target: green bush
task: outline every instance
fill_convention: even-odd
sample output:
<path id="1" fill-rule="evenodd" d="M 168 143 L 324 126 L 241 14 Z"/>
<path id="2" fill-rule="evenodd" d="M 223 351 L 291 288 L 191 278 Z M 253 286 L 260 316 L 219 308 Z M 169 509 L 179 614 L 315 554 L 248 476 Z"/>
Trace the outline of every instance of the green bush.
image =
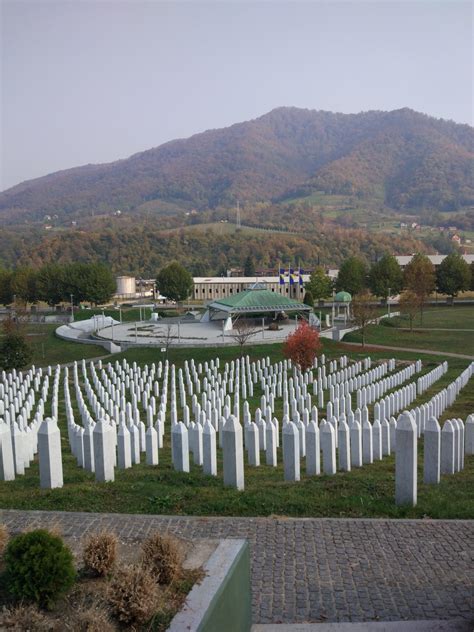
<path id="1" fill-rule="evenodd" d="M 16 598 L 34 602 L 43 607 L 48 608 L 72 586 L 76 575 L 73 562 L 73 556 L 70 550 L 64 543 L 60 537 L 43 529 L 39 529 L 16 536 L 9 541 L 5 554 L 5 584 L 12 595 Z"/>

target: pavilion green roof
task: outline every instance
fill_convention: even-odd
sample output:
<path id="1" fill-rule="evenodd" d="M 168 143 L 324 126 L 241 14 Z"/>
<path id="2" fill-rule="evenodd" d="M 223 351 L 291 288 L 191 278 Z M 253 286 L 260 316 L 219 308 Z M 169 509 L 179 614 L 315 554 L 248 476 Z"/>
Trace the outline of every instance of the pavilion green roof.
<path id="1" fill-rule="evenodd" d="M 308 311 L 310 308 L 306 305 L 281 294 L 265 289 L 248 289 L 231 296 L 214 301 L 207 306 L 211 309 L 232 312 L 246 312 L 285 311 Z"/>
<path id="2" fill-rule="evenodd" d="M 335 296 L 335 301 L 338 302 L 349 303 L 353 300 L 351 294 L 345 291 L 339 291 Z"/>

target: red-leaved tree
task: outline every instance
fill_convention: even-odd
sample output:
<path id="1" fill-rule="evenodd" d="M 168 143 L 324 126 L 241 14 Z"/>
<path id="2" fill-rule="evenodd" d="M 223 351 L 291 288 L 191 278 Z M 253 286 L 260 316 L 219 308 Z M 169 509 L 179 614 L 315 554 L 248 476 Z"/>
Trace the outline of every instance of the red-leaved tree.
<path id="1" fill-rule="evenodd" d="M 309 369 L 313 364 L 315 358 L 321 347 L 318 331 L 304 320 L 302 320 L 294 332 L 288 335 L 283 347 L 283 351 L 284 355 L 298 365 L 302 371 Z"/>

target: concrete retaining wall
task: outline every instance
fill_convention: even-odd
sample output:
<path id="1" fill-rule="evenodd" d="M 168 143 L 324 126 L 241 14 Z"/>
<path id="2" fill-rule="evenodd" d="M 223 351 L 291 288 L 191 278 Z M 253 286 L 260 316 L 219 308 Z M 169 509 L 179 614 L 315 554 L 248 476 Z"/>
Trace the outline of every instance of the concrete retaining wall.
<path id="1" fill-rule="evenodd" d="M 203 567 L 207 577 L 199 584 L 194 586 L 188 596 L 184 608 L 174 617 L 167 632 L 249 632 L 251 627 L 250 555 L 248 541 L 239 539 L 229 539 L 222 541 Z"/>

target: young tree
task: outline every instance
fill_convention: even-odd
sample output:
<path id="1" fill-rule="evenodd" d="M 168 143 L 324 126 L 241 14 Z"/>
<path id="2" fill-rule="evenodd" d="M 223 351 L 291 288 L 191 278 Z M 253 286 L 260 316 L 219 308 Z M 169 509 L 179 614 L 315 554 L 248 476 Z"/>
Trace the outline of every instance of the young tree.
<path id="1" fill-rule="evenodd" d="M 21 369 L 30 363 L 32 358 L 32 350 L 30 345 L 27 341 L 23 330 L 19 322 L 15 322 L 11 317 L 2 322 L 3 337 L 0 342 L 0 368 L 6 371 L 14 369 Z"/>
<path id="2" fill-rule="evenodd" d="M 191 294 L 193 286 L 193 279 L 189 272 L 179 263 L 174 262 L 161 269 L 157 277 L 157 286 L 161 294 L 169 299 L 177 301 L 177 302 L 186 300 Z"/>
<path id="3" fill-rule="evenodd" d="M 388 254 L 383 256 L 380 260 L 371 267 L 369 274 L 369 287 L 373 295 L 380 297 L 387 301 L 390 296 L 396 295 L 401 291 L 403 283 L 403 272 L 395 257 Z"/>
<path id="4" fill-rule="evenodd" d="M 12 272 L 5 270 L 0 270 L 0 304 L 4 305 L 8 305 L 13 302 L 12 279 Z"/>
<path id="5" fill-rule="evenodd" d="M 306 290 L 305 295 L 303 301 L 304 304 L 310 306 L 310 307 L 314 307 L 314 298 L 312 293 L 310 290 Z"/>
<path id="6" fill-rule="evenodd" d="M 364 261 L 357 257 L 350 257 L 341 264 L 336 282 L 336 290 L 341 291 L 343 290 L 350 293 L 353 296 L 362 292 L 367 286 L 367 276 L 368 272 L 367 267 Z"/>
<path id="7" fill-rule="evenodd" d="M 410 290 L 404 290 L 401 295 L 399 302 L 399 306 L 401 314 L 409 318 L 410 326 L 410 331 L 413 332 L 413 321 L 420 309 L 419 300 L 418 296 L 414 292 Z"/>
<path id="8" fill-rule="evenodd" d="M 434 290 L 436 286 L 436 276 L 434 266 L 426 255 L 418 253 L 412 259 L 405 269 L 404 274 L 404 285 L 407 290 L 410 290 L 417 295 L 420 310 L 421 324 L 423 323 L 423 315 L 424 307 L 430 295 Z"/>
<path id="9" fill-rule="evenodd" d="M 260 331 L 260 327 L 251 324 L 243 320 L 239 320 L 234 324 L 229 336 L 240 346 L 240 355 L 243 356 L 243 348 L 246 343 L 254 336 Z"/>
<path id="10" fill-rule="evenodd" d="M 352 302 L 353 321 L 359 329 L 362 335 L 362 346 L 365 346 L 366 331 L 369 324 L 375 320 L 377 315 L 377 311 L 375 306 L 373 303 L 374 297 L 367 291 L 363 292 L 363 293 L 356 295 Z"/>
<path id="11" fill-rule="evenodd" d="M 454 300 L 458 293 L 469 289 L 471 282 L 471 270 L 469 265 L 464 260 L 459 253 L 452 253 L 445 257 L 439 266 L 436 274 L 438 291 L 449 296 Z"/>
<path id="12" fill-rule="evenodd" d="M 306 291 L 311 293 L 313 300 L 322 300 L 331 296 L 333 284 L 331 279 L 326 274 L 324 268 L 318 266 L 312 272 L 309 280 L 305 285 Z"/>
<path id="13" fill-rule="evenodd" d="M 312 367 L 315 358 L 321 347 L 318 331 L 309 325 L 306 320 L 301 320 L 300 324 L 293 333 L 289 334 L 283 346 L 283 351 L 284 355 L 298 365 L 303 372 Z"/>
<path id="14" fill-rule="evenodd" d="M 161 347 L 165 349 L 166 358 L 168 358 L 168 352 L 173 343 L 177 337 L 175 334 L 175 329 L 171 323 L 166 323 L 156 331 L 156 337 Z"/>
<path id="15" fill-rule="evenodd" d="M 252 256 L 250 254 L 246 259 L 244 265 L 244 276 L 255 276 L 256 273 L 254 260 Z"/>

